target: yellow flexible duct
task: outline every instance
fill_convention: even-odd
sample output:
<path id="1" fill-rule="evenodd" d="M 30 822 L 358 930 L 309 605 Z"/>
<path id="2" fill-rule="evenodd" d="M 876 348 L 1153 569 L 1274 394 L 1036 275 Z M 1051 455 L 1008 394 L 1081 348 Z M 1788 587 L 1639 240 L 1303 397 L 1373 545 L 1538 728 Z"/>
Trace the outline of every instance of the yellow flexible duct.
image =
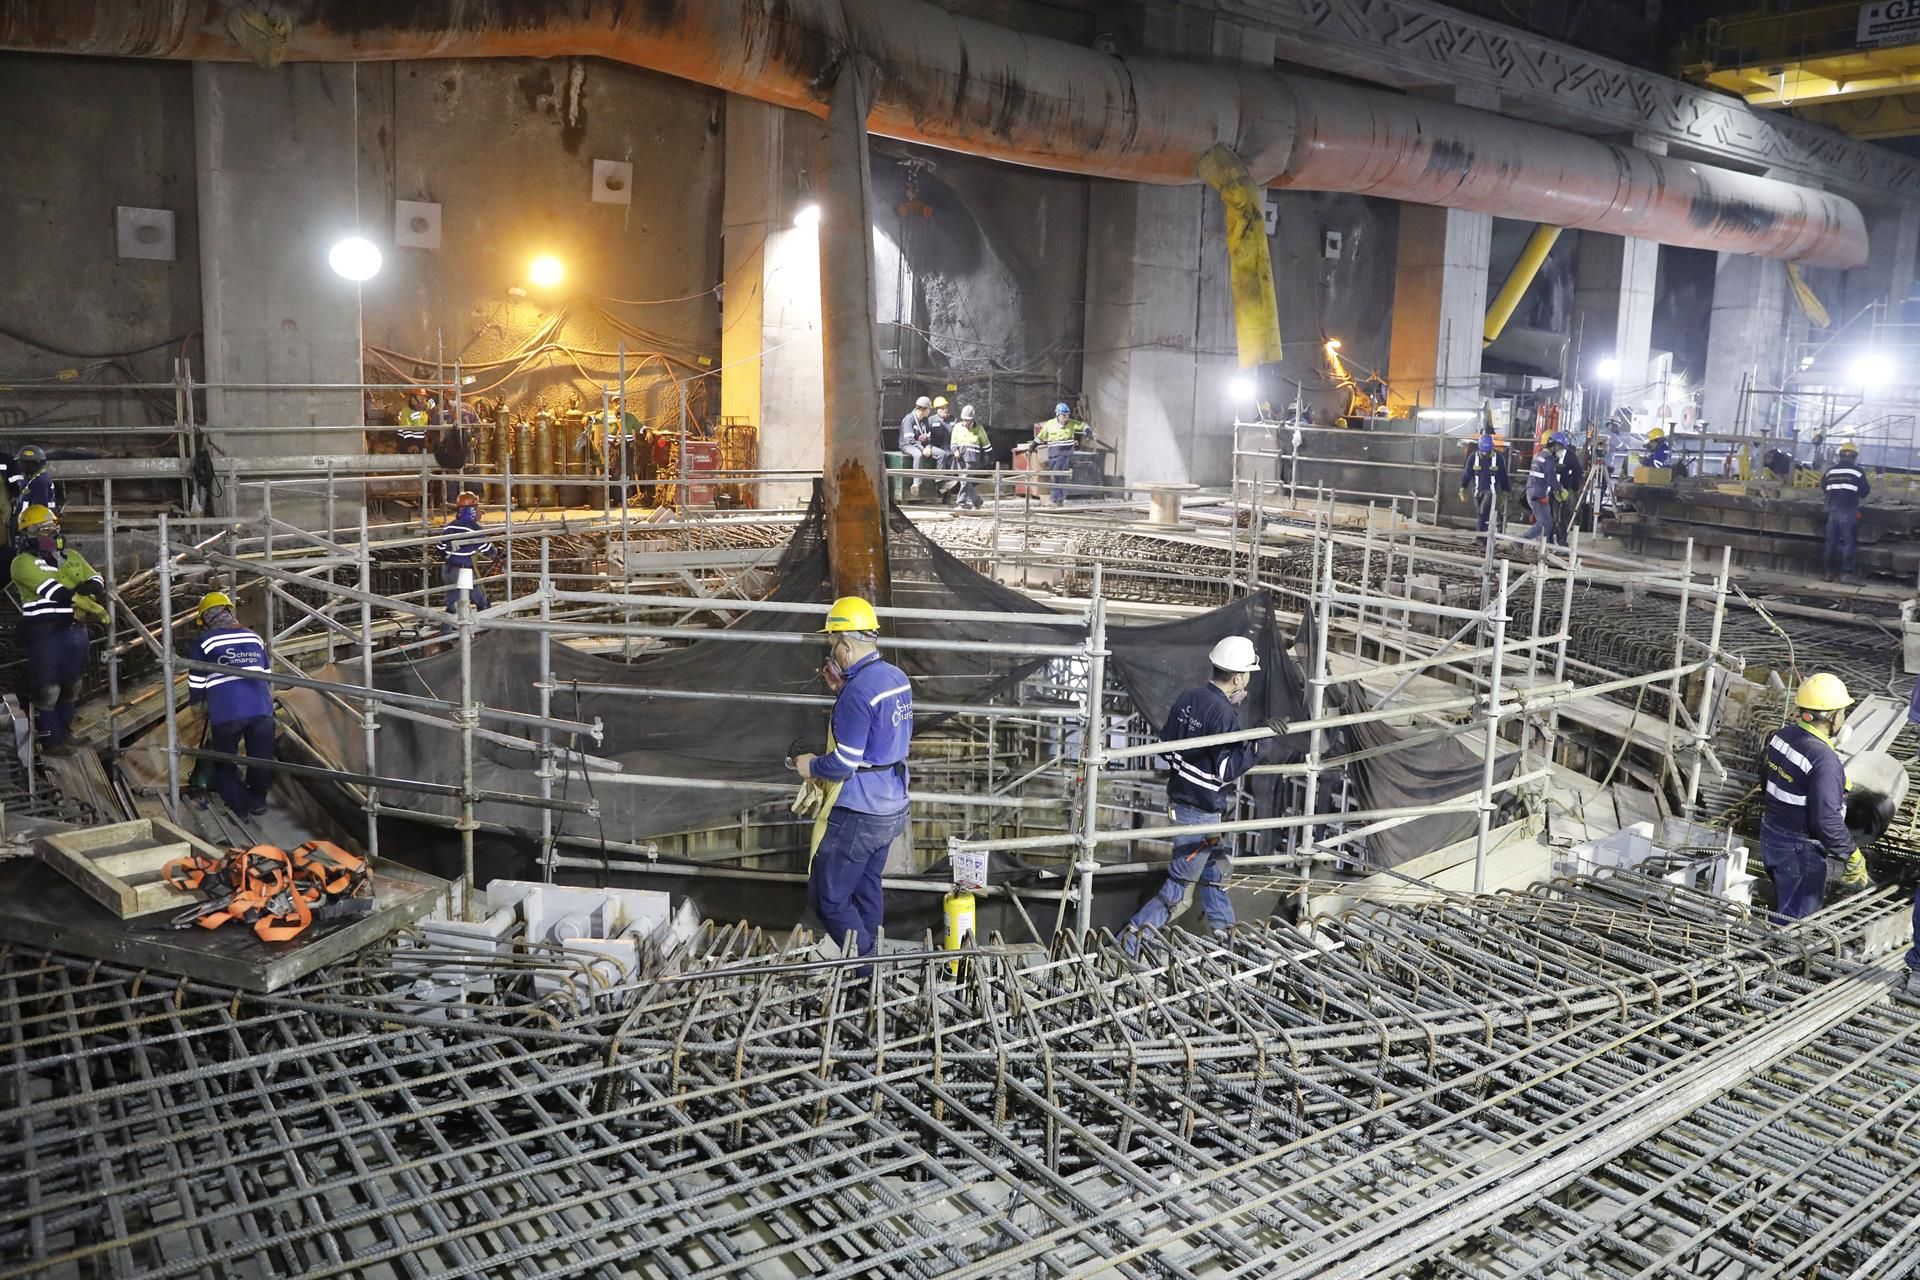
<path id="1" fill-rule="evenodd" d="M 1198 175 L 1219 194 L 1224 206 L 1239 365 L 1243 370 L 1282 360 L 1282 347 L 1277 310 L 1277 300 L 1264 217 L 1264 194 L 1237 153 L 1218 143 L 1199 157 Z"/>

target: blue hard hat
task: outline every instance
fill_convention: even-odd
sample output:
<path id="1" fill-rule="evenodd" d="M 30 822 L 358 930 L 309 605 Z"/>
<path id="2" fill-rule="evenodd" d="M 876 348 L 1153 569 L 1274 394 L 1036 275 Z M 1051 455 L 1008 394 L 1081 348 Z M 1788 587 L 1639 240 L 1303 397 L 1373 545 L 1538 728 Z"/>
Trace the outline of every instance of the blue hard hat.
<path id="1" fill-rule="evenodd" d="M 1570 442 L 1567 434 L 1563 431 L 1554 431 L 1549 438 L 1549 442 L 1563 446 L 1568 446 Z"/>
<path id="2" fill-rule="evenodd" d="M 1061 402 L 1056 404 L 1054 412 L 1056 414 L 1071 414 L 1071 406 L 1065 402 Z"/>
<path id="3" fill-rule="evenodd" d="M 1484 433 L 1479 437 L 1478 444 L 1478 449 L 1482 452 L 1491 452 L 1494 446 L 1494 437 L 1489 433 Z"/>

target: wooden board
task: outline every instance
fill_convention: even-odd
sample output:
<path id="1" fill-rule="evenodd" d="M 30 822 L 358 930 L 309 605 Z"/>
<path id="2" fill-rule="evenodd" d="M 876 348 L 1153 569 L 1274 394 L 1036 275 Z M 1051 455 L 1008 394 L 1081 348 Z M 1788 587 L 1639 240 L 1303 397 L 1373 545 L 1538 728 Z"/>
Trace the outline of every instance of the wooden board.
<path id="1" fill-rule="evenodd" d="M 163 867 L 194 849 L 213 859 L 221 858 L 223 851 L 164 819 L 151 817 L 128 822 L 67 831 L 47 836 L 40 843 L 41 859 L 76 887 L 123 920 L 168 910 L 181 911 L 199 902 L 199 895 L 177 891 L 163 879 Z"/>

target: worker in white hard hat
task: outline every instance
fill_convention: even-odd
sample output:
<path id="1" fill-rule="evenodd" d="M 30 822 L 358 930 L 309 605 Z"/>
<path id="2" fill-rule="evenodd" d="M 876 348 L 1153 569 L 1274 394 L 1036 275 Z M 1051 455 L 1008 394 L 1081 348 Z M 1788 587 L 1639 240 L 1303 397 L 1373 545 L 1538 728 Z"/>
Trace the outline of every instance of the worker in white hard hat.
<path id="1" fill-rule="evenodd" d="M 957 464 L 963 476 L 955 500 L 955 506 L 962 509 L 978 509 L 983 506 L 973 474 L 985 466 L 990 450 L 989 438 L 985 429 L 977 420 L 974 406 L 969 404 L 962 407 L 959 420 L 953 427 L 951 441 Z"/>
<path id="2" fill-rule="evenodd" d="M 1858 446 L 1850 439 L 1839 444 L 1836 463 L 1824 472 L 1821 483 L 1825 499 L 1827 517 L 1824 553 L 1824 576 L 1828 582 L 1839 576 L 1857 581 L 1858 528 L 1863 504 L 1871 492 L 1867 474 L 1858 462 Z"/>
<path id="3" fill-rule="evenodd" d="M 1794 920 L 1810 914 L 1821 905 L 1829 873 L 1828 860 L 1843 865 L 1843 882 L 1862 887 L 1866 878 L 1865 864 L 1845 823 L 1846 770 L 1834 746 L 1852 701 L 1844 682 L 1834 674 L 1821 672 L 1810 676 L 1797 688 L 1793 718 L 1769 738 L 1763 753 L 1764 810 L 1761 831 L 1762 860 L 1774 884 L 1777 915 Z"/>
<path id="4" fill-rule="evenodd" d="M 1235 916 L 1224 885 L 1231 866 L 1231 844 L 1225 835 L 1175 836 L 1167 879 L 1155 896 L 1135 913 L 1121 937 L 1127 955 L 1136 955 L 1143 941 L 1183 911 L 1197 888 L 1198 903 L 1209 928 L 1220 933 L 1232 928 Z M 1254 676 L 1262 669 L 1253 641 L 1235 634 L 1219 641 L 1210 652 L 1211 680 L 1179 695 L 1159 736 L 1168 742 L 1235 732 L 1244 728 L 1239 707 L 1247 701 Z M 1169 817 L 1176 827 L 1214 823 L 1234 805 L 1236 780 L 1257 761 L 1264 738 L 1165 753 L 1171 770 L 1167 787 Z"/>
<path id="5" fill-rule="evenodd" d="M 935 421 L 933 401 L 929 397 L 919 396 L 908 414 L 900 421 L 899 446 L 909 461 L 909 465 L 917 471 L 938 469 L 945 456 L 946 434 Z M 922 481 L 916 475 L 912 492 L 915 497 L 921 496 Z M 935 442 L 935 433 L 940 432 L 940 443 Z"/>

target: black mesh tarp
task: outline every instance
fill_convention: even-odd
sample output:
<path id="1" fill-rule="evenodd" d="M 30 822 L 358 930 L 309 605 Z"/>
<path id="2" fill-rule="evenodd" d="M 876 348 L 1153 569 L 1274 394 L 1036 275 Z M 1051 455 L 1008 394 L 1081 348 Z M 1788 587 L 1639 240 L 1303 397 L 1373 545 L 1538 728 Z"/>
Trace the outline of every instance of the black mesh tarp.
<path id="1" fill-rule="evenodd" d="M 764 640 L 697 639 L 681 648 L 621 662 L 558 643 L 551 645 L 552 711 L 558 717 L 603 723 L 605 740 L 562 743 L 618 763 L 623 773 L 697 782 L 790 784 L 783 760 L 796 741 L 816 750 L 824 740 L 825 708 L 751 701 L 744 693 L 822 694 L 820 644 L 798 636 L 818 627 L 817 614 L 738 614 L 729 630 L 768 635 Z M 1305 681 L 1276 622 L 1271 597 L 1263 591 L 1202 615 L 1161 624 L 1108 627 L 1111 675 L 1155 732 L 1180 692 L 1208 678 L 1207 652 L 1231 633 L 1252 637 L 1263 664 L 1242 714 L 1246 726 L 1306 716 Z M 1072 645 L 1084 641 L 1083 623 L 977 573 L 926 538 L 896 510 L 889 526 L 895 604 L 901 607 L 1017 615 L 994 621 L 900 620 L 893 629 L 898 637 Z M 767 797 L 751 790 L 619 784 L 574 767 L 553 783 L 556 796 L 599 800 L 601 824 L 575 814 L 558 820 L 567 834 L 623 841 L 724 823 Z M 913 677 L 917 703 L 980 702 L 999 695 L 1036 670 L 1042 660 L 981 652 L 892 650 L 887 654 Z M 489 631 L 473 644 L 474 697 L 483 706 L 538 711 L 539 637 L 529 632 Z M 459 782 L 458 735 L 453 729 L 386 716 L 379 727 L 377 773 L 444 784 Z M 1375 796 L 1436 794 L 1467 776 L 1467 761 L 1427 743 L 1371 762 L 1362 784 Z M 816 504 L 780 558 L 770 599 L 826 604 L 830 588 L 822 521 Z M 308 691 L 290 690 L 284 698 L 317 748 L 350 770 L 365 768 L 358 716 Z M 374 680 L 383 689 L 459 699 L 458 655 L 444 652 L 428 658 L 379 661 Z M 481 789 L 528 794 L 538 791 L 533 754 L 484 741 L 476 749 L 476 783 Z M 1397 862 L 1407 847 L 1457 820 L 1440 817 L 1389 833 L 1380 855 Z M 479 819 L 523 830 L 537 827 L 537 811 L 503 803 L 482 803 Z M 1256 816 L 1276 813 L 1284 791 L 1278 778 L 1259 778 L 1249 789 Z M 413 795 L 389 801 L 449 816 L 458 809 L 450 797 Z M 1298 760 L 1306 741 L 1298 735 L 1269 744 L 1266 762 Z M 700 700 L 658 694 L 590 692 L 590 684 L 715 694 Z M 485 721 L 483 727 L 525 738 L 526 730 Z M 923 712 L 916 724 L 928 729 L 940 718 Z"/>

